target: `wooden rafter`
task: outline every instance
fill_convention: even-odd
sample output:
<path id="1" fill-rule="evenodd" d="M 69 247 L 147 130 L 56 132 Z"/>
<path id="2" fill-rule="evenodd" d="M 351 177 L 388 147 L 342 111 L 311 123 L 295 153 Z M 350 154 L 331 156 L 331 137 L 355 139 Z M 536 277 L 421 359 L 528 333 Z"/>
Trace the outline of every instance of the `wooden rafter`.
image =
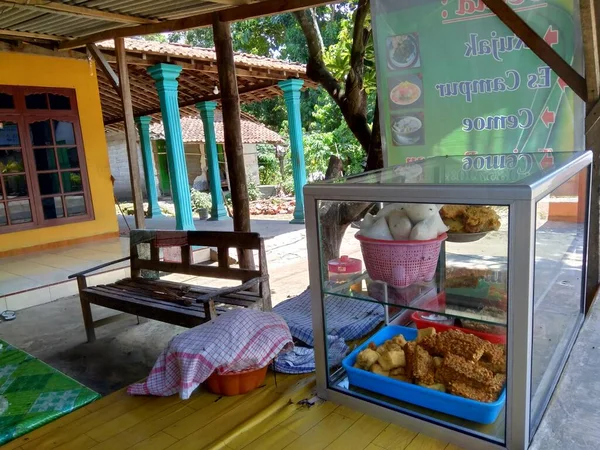
<path id="1" fill-rule="evenodd" d="M 120 23 L 131 24 L 146 24 L 159 23 L 159 21 L 154 19 L 150 19 L 115 13 L 107 11 L 62 3 L 44 0 L 2 0 L 0 3 L 12 5 L 17 8 L 38 10 L 42 12 L 50 11 L 67 15 Z"/>
<path id="2" fill-rule="evenodd" d="M 222 5 L 240 6 L 252 3 L 256 3 L 256 0 L 253 1 L 249 0 L 211 0 L 211 3 L 214 3 Z"/>
<path id="3" fill-rule="evenodd" d="M 304 70 L 293 70 L 265 69 L 247 66 L 245 67 L 241 62 L 236 65 L 236 73 L 238 77 L 250 77 L 260 79 L 271 79 L 276 78 L 285 79 L 291 77 L 299 77 L 304 75 Z M 209 62 L 187 58 L 172 56 L 169 59 L 169 63 L 179 65 L 185 70 L 207 73 L 217 74 L 218 70 L 216 65 Z M 157 55 L 148 53 L 138 56 L 132 56 L 133 51 L 128 50 L 128 63 L 143 66 L 151 66 L 160 63 L 167 62 L 167 55 Z M 115 56 L 103 49 L 106 58 L 111 63 L 115 61 Z"/>
<path id="4" fill-rule="evenodd" d="M 95 60 L 97 65 L 102 71 L 116 92 L 121 96 L 121 90 L 118 77 L 110 65 L 106 60 L 104 56 L 95 44 L 88 44 L 87 48 L 89 52 Z"/>
<path id="5" fill-rule="evenodd" d="M 3 29 L 0 29 L 0 36 L 4 36 L 16 38 L 33 39 L 37 40 L 50 41 L 61 41 L 64 39 L 61 37 L 47 34 L 39 33 L 34 33 Z"/>
<path id="6" fill-rule="evenodd" d="M 88 44 L 117 37 L 127 37 L 206 27 L 211 26 L 213 21 L 213 14 L 217 14 L 220 21 L 225 22 L 237 21 L 252 18 L 266 16 L 313 7 L 333 2 L 335 1 L 311 0 L 267 0 L 263 2 L 226 9 L 215 13 L 205 13 L 179 19 L 167 20 L 159 23 L 119 28 L 105 31 L 62 42 L 59 46 L 60 49 L 70 49 L 84 46 Z"/>
<path id="7" fill-rule="evenodd" d="M 587 102 L 588 94 L 586 84 L 586 80 L 574 69 L 541 37 L 503 0 L 483 0 L 487 7 L 510 29 L 544 62 L 583 100 Z"/>
<path id="8" fill-rule="evenodd" d="M 248 94 L 257 91 L 264 90 L 276 86 L 277 82 L 275 81 L 265 81 L 239 89 L 239 94 Z M 184 102 L 179 103 L 180 108 L 194 106 L 196 103 L 206 101 L 215 101 L 221 99 L 221 94 L 206 95 L 202 95 Z M 150 116 L 161 112 L 160 107 L 154 107 L 149 109 L 136 111 L 136 116 Z M 124 119 L 122 118 L 113 119 L 105 121 L 105 125 L 111 125 L 122 121 Z"/>

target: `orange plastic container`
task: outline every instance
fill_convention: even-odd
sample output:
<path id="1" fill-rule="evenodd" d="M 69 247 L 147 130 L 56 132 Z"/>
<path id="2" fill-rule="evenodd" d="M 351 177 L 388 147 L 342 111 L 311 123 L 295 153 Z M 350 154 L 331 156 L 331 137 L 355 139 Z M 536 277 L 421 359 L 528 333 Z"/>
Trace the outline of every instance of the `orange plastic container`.
<path id="1" fill-rule="evenodd" d="M 232 396 L 244 394 L 253 390 L 262 384 L 266 376 L 268 365 L 260 369 L 248 370 L 220 375 L 215 372 L 206 380 L 205 384 L 209 391 L 218 395 Z"/>

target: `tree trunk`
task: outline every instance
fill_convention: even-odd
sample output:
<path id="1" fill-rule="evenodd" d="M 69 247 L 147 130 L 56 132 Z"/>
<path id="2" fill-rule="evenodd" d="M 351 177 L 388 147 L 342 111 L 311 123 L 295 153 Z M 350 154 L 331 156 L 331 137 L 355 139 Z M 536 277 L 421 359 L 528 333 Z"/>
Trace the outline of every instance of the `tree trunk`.
<path id="1" fill-rule="evenodd" d="M 246 175 L 244 160 L 241 126 L 239 95 L 236 76 L 230 26 L 229 22 L 221 22 L 216 13 L 213 17 L 213 27 L 219 82 L 221 93 L 221 104 L 224 128 L 224 147 L 228 169 L 228 178 L 230 182 L 230 188 L 233 211 L 233 223 L 234 231 L 250 232 L 251 230 Z M 238 249 L 240 268 L 254 268 L 254 262 L 252 252 Z"/>

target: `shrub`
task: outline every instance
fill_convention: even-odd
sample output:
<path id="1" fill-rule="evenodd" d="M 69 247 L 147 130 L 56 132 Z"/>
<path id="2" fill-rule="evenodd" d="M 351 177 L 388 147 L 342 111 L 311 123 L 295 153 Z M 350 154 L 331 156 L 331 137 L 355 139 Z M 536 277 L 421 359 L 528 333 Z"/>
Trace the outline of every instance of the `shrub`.
<path id="1" fill-rule="evenodd" d="M 199 191 L 193 188 L 191 190 L 191 195 L 192 209 L 196 212 L 202 209 L 210 210 L 212 206 L 212 199 L 210 194 L 206 192 Z"/>
<path id="2" fill-rule="evenodd" d="M 248 196 L 250 201 L 252 201 L 259 200 L 262 196 L 262 194 L 260 190 L 257 185 L 253 182 L 248 182 L 247 185 Z"/>
<path id="3" fill-rule="evenodd" d="M 258 144 L 257 147 L 260 185 L 276 185 L 280 183 L 281 179 L 281 175 L 279 171 L 279 161 L 276 156 L 274 146 L 272 145 Z"/>
<path id="4" fill-rule="evenodd" d="M 284 193 L 289 196 L 293 196 L 295 193 L 294 183 L 293 178 L 292 176 L 289 176 L 281 183 L 281 187 Z"/>

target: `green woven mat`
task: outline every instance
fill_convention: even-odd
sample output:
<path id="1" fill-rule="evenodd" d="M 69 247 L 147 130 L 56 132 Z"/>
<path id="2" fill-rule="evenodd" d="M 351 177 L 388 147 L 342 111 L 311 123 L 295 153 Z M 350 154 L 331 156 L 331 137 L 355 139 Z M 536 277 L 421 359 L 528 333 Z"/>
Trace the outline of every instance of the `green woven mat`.
<path id="1" fill-rule="evenodd" d="M 0 445 L 29 432 L 99 398 L 98 394 L 28 354 L 0 340 Z"/>

